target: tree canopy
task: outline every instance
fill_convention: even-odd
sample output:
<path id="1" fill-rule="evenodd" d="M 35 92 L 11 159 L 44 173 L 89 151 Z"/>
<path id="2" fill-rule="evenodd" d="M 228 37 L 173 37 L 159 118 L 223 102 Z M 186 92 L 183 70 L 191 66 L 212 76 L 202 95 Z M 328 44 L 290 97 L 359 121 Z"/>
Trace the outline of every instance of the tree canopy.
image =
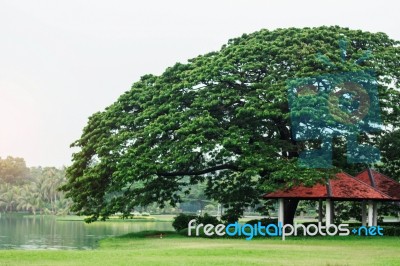
<path id="1" fill-rule="evenodd" d="M 373 70 L 376 75 L 383 131 L 362 135 L 359 141 L 374 144 L 377 137 L 399 127 L 399 100 L 400 54 L 399 42 L 392 40 L 384 33 L 372 33 L 337 27 L 319 27 L 317 28 L 263 30 L 232 39 L 218 51 L 205 54 L 168 68 L 159 76 L 145 75 L 105 110 L 92 115 L 83 131 L 81 138 L 71 145 L 80 149 L 73 156 L 73 163 L 67 170 L 68 183 L 62 188 L 73 201 L 72 210 L 83 215 L 90 215 L 90 222 L 120 211 L 127 215 L 134 206 L 143 206 L 155 202 L 162 205 L 166 202 L 173 204 L 181 200 L 181 190 L 189 194 L 188 185 L 207 181 L 206 195 L 223 204 L 227 214 L 237 218 L 245 207 L 259 203 L 260 195 L 268 189 L 297 184 L 312 184 L 324 178 L 325 172 L 317 169 L 300 168 L 297 162 L 300 151 L 316 143 L 299 141 L 293 138 L 288 101 L 287 81 L 291 79 L 312 77 L 327 74 Z M 334 166 L 340 169 L 354 169 L 361 166 L 350 165 L 343 159 L 346 142 L 339 138 L 334 143 Z M 345 53 L 341 50 L 339 42 L 342 38 L 348 42 Z M 370 56 L 367 60 L 360 60 L 367 52 Z"/>
<path id="2" fill-rule="evenodd" d="M 19 184 L 23 183 L 28 179 L 29 175 L 29 170 L 26 165 L 24 158 L 20 158 L 8 156 L 7 158 L 3 159 L 0 156 L 0 183 Z"/>
<path id="3" fill-rule="evenodd" d="M 34 214 L 38 213 L 55 214 L 65 214 L 69 213 L 69 205 L 71 200 L 64 197 L 65 193 L 58 190 L 59 186 L 65 183 L 65 168 L 59 169 L 52 167 L 35 167 L 27 168 L 24 159 L 10 156 L 4 159 L 0 159 L 0 212 L 28 211 Z"/>

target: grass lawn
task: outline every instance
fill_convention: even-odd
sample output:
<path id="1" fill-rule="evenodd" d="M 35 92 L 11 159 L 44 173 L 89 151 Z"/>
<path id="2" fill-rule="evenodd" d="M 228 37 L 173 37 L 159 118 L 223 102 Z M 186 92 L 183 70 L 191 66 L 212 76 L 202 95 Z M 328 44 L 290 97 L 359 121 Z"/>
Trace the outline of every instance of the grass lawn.
<path id="1" fill-rule="evenodd" d="M 400 237 L 360 237 L 304 238 L 289 238 L 284 242 L 277 238 L 269 239 L 255 239 L 248 241 L 241 239 L 220 239 L 190 238 L 178 235 L 172 232 L 166 233 L 161 240 L 156 232 L 130 234 L 122 237 L 101 240 L 99 249 L 82 251 L 67 251 L 53 250 L 40 251 L 0 250 L 0 265 L 94 265 L 98 266 L 105 265 L 308 265 L 400 265 Z"/>

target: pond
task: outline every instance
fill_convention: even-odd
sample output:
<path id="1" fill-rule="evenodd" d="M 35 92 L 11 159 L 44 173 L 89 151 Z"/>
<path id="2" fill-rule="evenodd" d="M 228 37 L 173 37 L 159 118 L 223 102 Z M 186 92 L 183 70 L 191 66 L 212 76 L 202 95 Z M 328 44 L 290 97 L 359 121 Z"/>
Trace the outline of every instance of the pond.
<path id="1" fill-rule="evenodd" d="M 160 230 L 162 231 L 173 230 L 171 222 L 146 221 L 142 222 L 136 221 L 123 221 L 119 220 L 115 221 L 95 222 L 87 225 L 84 221 L 63 219 L 56 216 L 36 216 L 16 214 L 0 214 L 0 249 L 92 249 L 98 247 L 98 241 L 103 238 L 116 236 L 126 234 L 132 232 L 137 232 L 147 230 Z"/>

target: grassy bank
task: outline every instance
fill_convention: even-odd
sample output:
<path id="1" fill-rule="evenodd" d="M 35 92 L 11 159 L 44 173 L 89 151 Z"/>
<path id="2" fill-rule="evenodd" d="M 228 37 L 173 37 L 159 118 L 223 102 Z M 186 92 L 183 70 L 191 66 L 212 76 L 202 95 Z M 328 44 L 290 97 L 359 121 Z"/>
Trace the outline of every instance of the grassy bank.
<path id="1" fill-rule="evenodd" d="M 160 232 L 149 232 L 128 235 L 121 237 L 102 240 L 98 249 L 83 251 L 40 251 L 0 250 L 0 265 L 134 265 L 400 265 L 400 237 L 367 238 L 359 237 L 315 238 L 290 238 L 284 242 L 276 238 L 270 239 L 257 239 L 250 241 L 239 239 L 218 239 L 190 238 L 178 235 L 172 232 L 165 232 L 160 239 Z"/>
<path id="2" fill-rule="evenodd" d="M 174 215 L 160 215 L 142 216 L 138 215 L 140 216 L 133 216 L 128 218 L 122 219 L 121 216 L 111 216 L 104 222 L 172 222 L 173 220 Z M 59 221 L 85 221 L 83 220 L 87 217 L 84 216 L 68 215 L 64 216 L 57 216 L 56 220 Z M 27 217 L 39 217 L 37 216 L 29 215 L 31 216 L 24 216 Z"/>

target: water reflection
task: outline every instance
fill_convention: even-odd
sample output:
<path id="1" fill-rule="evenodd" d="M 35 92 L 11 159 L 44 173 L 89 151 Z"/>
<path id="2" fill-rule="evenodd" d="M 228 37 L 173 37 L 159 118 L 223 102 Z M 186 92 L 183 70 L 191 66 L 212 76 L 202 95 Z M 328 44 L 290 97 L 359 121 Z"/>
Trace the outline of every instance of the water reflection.
<path id="1" fill-rule="evenodd" d="M 0 219 L 0 249 L 90 249 L 97 248 L 98 240 L 107 237 L 120 235 L 132 232 L 136 232 L 146 230 L 173 230 L 170 222 L 123 222 L 119 221 L 111 222 L 98 222 L 87 224 L 82 221 L 59 221 L 53 216 L 26 216 L 19 214 L 1 214 Z"/>

